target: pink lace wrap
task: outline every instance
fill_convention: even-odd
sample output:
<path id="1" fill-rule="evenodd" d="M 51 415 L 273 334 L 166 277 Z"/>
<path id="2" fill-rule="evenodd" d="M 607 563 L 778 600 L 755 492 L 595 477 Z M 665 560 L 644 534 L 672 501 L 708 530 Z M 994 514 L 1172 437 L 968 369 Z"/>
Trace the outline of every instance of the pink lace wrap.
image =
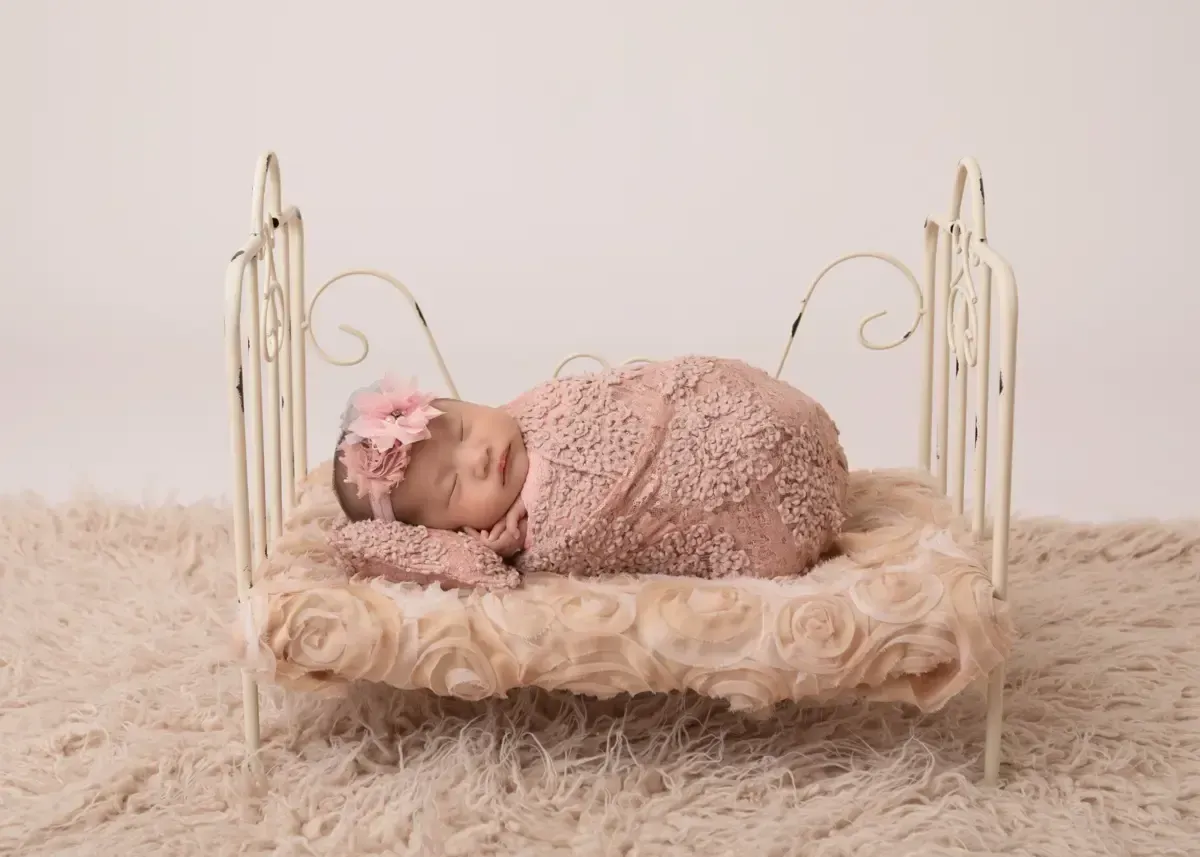
<path id="1" fill-rule="evenodd" d="M 522 573 L 549 572 L 565 575 L 652 573 L 708 578 L 743 576 L 771 578 L 804 574 L 831 548 L 847 516 L 848 465 L 834 422 L 816 400 L 740 361 L 690 357 L 543 383 L 507 406 L 521 426 L 533 462 L 523 495 L 530 498 L 527 547 L 514 563 Z"/>

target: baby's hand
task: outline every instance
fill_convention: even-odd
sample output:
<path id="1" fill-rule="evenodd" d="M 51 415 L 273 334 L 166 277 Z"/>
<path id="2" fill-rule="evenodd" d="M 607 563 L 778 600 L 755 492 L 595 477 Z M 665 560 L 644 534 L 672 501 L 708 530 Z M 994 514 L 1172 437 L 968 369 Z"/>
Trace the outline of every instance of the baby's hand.
<path id="1" fill-rule="evenodd" d="M 467 533 L 504 558 L 510 558 L 522 549 L 525 537 L 525 509 L 519 498 L 503 519 L 489 531 L 480 531 L 465 527 Z"/>

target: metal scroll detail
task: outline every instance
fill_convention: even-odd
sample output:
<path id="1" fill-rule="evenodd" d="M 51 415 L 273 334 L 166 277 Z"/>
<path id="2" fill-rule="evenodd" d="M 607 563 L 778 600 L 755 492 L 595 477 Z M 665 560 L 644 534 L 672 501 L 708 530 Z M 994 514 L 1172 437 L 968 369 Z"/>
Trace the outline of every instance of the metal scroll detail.
<path id="1" fill-rule="evenodd" d="M 265 219 L 262 225 L 262 233 L 264 241 L 262 254 L 266 261 L 267 285 L 262 298 L 263 310 L 261 317 L 261 325 L 262 359 L 267 363 L 273 363 L 279 355 L 285 341 L 286 297 L 283 287 L 278 278 L 274 252 L 275 246 L 275 227 L 271 219 Z"/>
<path id="2" fill-rule="evenodd" d="M 781 375 L 808 305 L 820 283 L 832 270 L 846 262 L 857 259 L 869 258 L 883 261 L 902 273 L 912 288 L 917 304 L 913 320 L 908 329 L 898 338 L 891 342 L 881 343 L 871 341 L 866 334 L 866 328 L 872 322 L 888 314 L 886 310 L 871 314 L 863 318 L 858 327 L 858 338 L 861 345 L 867 349 L 880 351 L 895 348 L 910 338 L 920 325 L 927 310 L 924 295 L 916 277 L 908 266 L 892 255 L 880 252 L 858 252 L 845 255 L 828 264 L 815 277 L 801 302 L 799 310 L 791 328 L 789 336 L 775 374 L 777 378 Z"/>
<path id="3" fill-rule="evenodd" d="M 972 245 L 974 237 L 972 230 L 964 226 L 961 220 L 955 220 L 946 229 L 950 237 L 952 252 L 952 265 L 957 269 L 950 280 L 945 325 L 948 343 L 955 357 L 970 366 L 975 366 L 978 360 L 980 323 L 979 318 L 979 297 L 971 271 L 982 264 Z"/>
<path id="4" fill-rule="evenodd" d="M 459 394 L 431 330 L 419 305 L 412 293 L 400 280 L 385 272 L 372 269 L 352 269 L 338 274 L 325 281 L 316 291 L 309 302 L 304 324 L 310 340 L 322 359 L 332 365 L 345 367 L 359 364 L 367 358 L 370 350 L 369 340 L 361 330 L 346 324 L 339 325 L 338 329 L 357 340 L 361 348 L 359 356 L 349 359 L 339 359 L 331 355 L 318 340 L 312 322 L 316 305 L 322 296 L 334 284 L 354 276 L 370 277 L 390 284 L 406 298 L 418 318 L 443 379 L 452 395 L 457 398 Z"/>
<path id="5" fill-rule="evenodd" d="M 580 352 L 569 355 L 560 362 L 553 371 L 552 378 L 557 379 L 568 365 L 578 360 L 588 359 L 597 363 L 605 370 L 612 369 L 612 364 L 600 355 Z M 634 357 L 624 361 L 619 365 L 630 366 L 638 364 L 645 364 L 651 362 L 650 358 Z"/>

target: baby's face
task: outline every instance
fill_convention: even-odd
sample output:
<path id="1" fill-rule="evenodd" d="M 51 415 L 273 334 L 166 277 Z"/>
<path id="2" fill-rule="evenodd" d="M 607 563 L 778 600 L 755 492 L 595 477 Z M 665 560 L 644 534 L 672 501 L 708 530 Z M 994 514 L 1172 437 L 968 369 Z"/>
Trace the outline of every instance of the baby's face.
<path id="1" fill-rule="evenodd" d="M 414 444 L 404 479 L 392 493 L 393 509 L 398 520 L 435 529 L 459 530 L 468 527 L 480 530 L 491 528 L 502 519 L 520 495 L 528 470 L 528 457 L 518 424 L 510 415 L 499 409 L 453 400 L 439 400 L 433 405 L 444 413 L 428 423 L 432 437 Z"/>

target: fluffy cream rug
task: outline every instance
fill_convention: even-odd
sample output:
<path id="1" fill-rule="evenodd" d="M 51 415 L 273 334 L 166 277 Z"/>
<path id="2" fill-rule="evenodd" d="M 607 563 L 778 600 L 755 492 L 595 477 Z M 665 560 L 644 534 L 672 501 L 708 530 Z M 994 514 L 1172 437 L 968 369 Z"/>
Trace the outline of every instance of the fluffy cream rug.
<path id="1" fill-rule="evenodd" d="M 233 591 L 227 516 L 209 506 L 141 509 L 85 498 L 54 508 L 24 497 L 0 502 L 0 854 L 35 855 L 313 854 L 496 855 L 925 855 L 1195 855 L 1200 842 L 1200 524 L 1091 527 L 1027 520 L 1016 525 L 1011 592 L 1020 634 L 1010 674 L 1003 788 L 981 788 L 982 701 L 969 693 L 936 715 L 920 717 L 892 705 L 853 706 L 816 712 L 786 708 L 765 722 L 746 721 L 695 697 L 660 697 L 602 703 L 530 692 L 487 704 L 468 704 L 372 689 L 349 701 L 265 698 L 263 708 L 267 791 L 259 792 L 241 773 L 240 679 L 225 661 Z"/>

